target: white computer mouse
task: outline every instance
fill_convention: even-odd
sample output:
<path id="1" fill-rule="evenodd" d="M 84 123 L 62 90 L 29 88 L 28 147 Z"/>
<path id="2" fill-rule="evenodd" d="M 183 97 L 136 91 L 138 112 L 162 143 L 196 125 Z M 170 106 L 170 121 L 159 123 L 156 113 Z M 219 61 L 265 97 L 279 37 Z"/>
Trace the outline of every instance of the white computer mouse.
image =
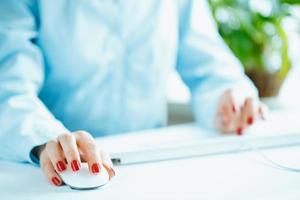
<path id="1" fill-rule="evenodd" d="M 101 168 L 100 173 L 96 174 L 94 174 L 90 173 L 87 163 L 81 163 L 81 167 L 79 171 L 75 172 L 72 171 L 70 166 L 68 166 L 66 170 L 62 172 L 59 173 L 59 175 L 65 184 L 69 186 L 73 189 L 81 190 L 94 189 L 105 185 L 109 180 L 109 175 L 105 168 L 103 167 Z"/>

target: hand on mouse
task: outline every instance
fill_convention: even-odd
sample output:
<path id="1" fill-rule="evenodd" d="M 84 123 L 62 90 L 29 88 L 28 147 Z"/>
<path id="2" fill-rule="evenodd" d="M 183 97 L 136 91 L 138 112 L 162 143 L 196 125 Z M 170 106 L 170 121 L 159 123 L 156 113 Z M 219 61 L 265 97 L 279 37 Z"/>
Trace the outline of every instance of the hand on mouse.
<path id="1" fill-rule="evenodd" d="M 222 132 L 226 133 L 231 132 L 235 132 L 239 135 L 242 135 L 243 131 L 247 128 L 253 124 L 259 119 L 265 119 L 267 114 L 267 108 L 264 104 L 260 102 L 258 98 L 244 95 L 240 92 L 232 90 L 228 90 L 221 96 L 218 107 L 217 111 L 216 120 L 216 127 Z"/>
<path id="2" fill-rule="evenodd" d="M 39 156 L 40 160 L 40 165 L 42 169 L 44 174 L 49 182 L 56 186 L 62 185 L 62 179 L 58 176 L 57 172 L 61 172 L 65 170 L 67 165 L 70 165 L 71 169 L 76 173 L 80 169 L 81 161 L 87 162 L 89 167 L 89 171 L 94 174 L 101 173 L 102 167 L 103 167 L 107 170 L 110 180 L 115 174 L 111 160 L 108 154 L 103 151 L 98 151 L 94 140 L 92 136 L 88 133 L 84 131 L 78 131 L 73 133 L 67 133 L 59 135 L 56 139 L 50 141 L 44 145 L 40 147 L 40 152 Z"/>

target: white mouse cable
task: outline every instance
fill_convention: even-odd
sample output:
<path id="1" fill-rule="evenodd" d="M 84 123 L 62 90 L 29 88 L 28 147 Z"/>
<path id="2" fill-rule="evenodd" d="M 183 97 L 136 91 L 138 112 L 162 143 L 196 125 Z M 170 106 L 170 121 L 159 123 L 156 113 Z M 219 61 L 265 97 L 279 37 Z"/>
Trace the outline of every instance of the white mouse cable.
<path id="1" fill-rule="evenodd" d="M 297 168 L 286 166 L 280 163 L 274 161 L 262 152 L 262 150 L 257 147 L 254 146 L 249 144 L 248 142 L 244 142 L 246 143 L 242 144 L 241 149 L 244 149 L 243 146 L 249 147 L 249 149 L 250 149 L 262 158 L 265 162 L 265 164 L 267 164 L 271 167 L 273 167 L 281 170 L 293 172 L 298 173 L 300 173 L 300 168 Z"/>

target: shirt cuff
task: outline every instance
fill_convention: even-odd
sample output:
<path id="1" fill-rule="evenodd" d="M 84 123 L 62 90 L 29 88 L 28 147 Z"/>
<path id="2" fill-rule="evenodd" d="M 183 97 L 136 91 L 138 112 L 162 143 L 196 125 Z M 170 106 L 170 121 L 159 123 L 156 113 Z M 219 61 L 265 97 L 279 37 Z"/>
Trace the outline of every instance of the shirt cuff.
<path id="1" fill-rule="evenodd" d="M 57 138 L 60 134 L 65 133 L 69 133 L 70 131 L 62 125 L 62 123 L 58 121 L 56 121 L 55 124 L 51 124 L 55 126 L 50 126 L 44 127 L 39 129 L 34 136 L 35 137 L 28 137 L 26 142 L 25 140 L 25 151 L 24 151 L 27 155 L 24 156 L 28 158 L 25 160 L 29 161 L 32 164 L 39 166 L 39 158 L 38 158 L 34 148 L 41 145 L 45 144 L 50 140 Z"/>

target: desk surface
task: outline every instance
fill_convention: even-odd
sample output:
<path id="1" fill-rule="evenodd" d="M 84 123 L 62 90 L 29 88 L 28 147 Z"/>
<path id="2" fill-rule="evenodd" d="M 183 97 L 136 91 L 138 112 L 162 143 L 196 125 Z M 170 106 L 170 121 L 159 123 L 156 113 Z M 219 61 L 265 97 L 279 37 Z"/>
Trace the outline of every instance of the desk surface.
<path id="1" fill-rule="evenodd" d="M 52 186 L 45 181 L 40 169 L 27 164 L 20 164 L 1 161 L 0 168 L 0 186 L 1 199 L 28 199 L 32 200 L 39 199 L 70 199 L 74 200 L 79 199 L 93 199 L 97 198 L 106 200 L 117 199 L 199 199 L 236 199 L 263 200 L 270 199 L 274 200 L 279 199 L 300 199 L 300 174 L 281 170 L 273 168 L 267 165 L 253 152 L 246 152 L 244 153 L 238 153 L 177 160 L 135 165 L 121 166 L 117 166 L 117 176 L 108 184 L 102 188 L 89 191 L 76 191 L 72 190 L 66 186 L 58 187 Z M 300 167 L 300 147 L 289 147 L 280 149 L 268 150 L 264 152 L 274 160 L 295 167 Z"/>
<path id="2" fill-rule="evenodd" d="M 127 199 L 136 200 L 147 199 L 151 200 L 156 199 L 223 199 L 263 200 L 270 199 L 274 200 L 281 199 L 300 199 L 300 173 L 286 171 L 280 170 L 266 164 L 264 161 L 256 152 L 251 151 L 249 152 L 241 152 L 174 160 L 123 166 L 116 166 L 117 176 L 108 184 L 102 188 L 88 191 L 75 191 L 66 186 L 58 187 L 54 187 L 47 183 L 40 169 L 29 164 L 23 164 L 4 161 L 0 161 L 0 199 L 28 199 L 32 200 L 53 199 L 77 200 L 98 198 L 107 200 L 116 199 Z M 296 168 L 300 168 L 300 146 L 264 150 L 264 153 L 273 160 L 282 164 Z"/>

